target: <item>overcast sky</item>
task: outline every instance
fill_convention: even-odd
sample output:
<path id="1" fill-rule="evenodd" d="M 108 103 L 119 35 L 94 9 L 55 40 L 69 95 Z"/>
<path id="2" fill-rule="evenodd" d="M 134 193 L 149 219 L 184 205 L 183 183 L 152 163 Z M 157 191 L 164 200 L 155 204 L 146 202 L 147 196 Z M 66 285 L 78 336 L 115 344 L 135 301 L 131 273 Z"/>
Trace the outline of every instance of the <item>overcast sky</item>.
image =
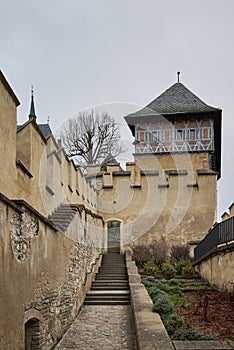
<path id="1" fill-rule="evenodd" d="M 234 93 L 233 89 L 234 73 L 234 0 L 228 0 L 100 0 L 33 0 L 22 0 L 18 1 L 0 0 L 1 21 L 0 26 L 0 67 L 22 104 L 18 109 L 18 123 L 26 121 L 29 113 L 30 93 L 30 86 L 34 84 L 36 111 L 39 123 L 45 123 L 50 115 L 50 125 L 55 134 L 61 123 L 80 110 L 103 104 L 108 105 L 124 114 L 147 104 L 176 81 L 176 71 L 181 70 L 181 82 L 208 104 L 223 109 L 222 178 L 219 182 L 218 190 L 219 204 L 219 214 L 223 213 L 234 200 L 234 154 L 233 150 L 234 142 L 233 134 L 234 120 L 233 109 Z"/>

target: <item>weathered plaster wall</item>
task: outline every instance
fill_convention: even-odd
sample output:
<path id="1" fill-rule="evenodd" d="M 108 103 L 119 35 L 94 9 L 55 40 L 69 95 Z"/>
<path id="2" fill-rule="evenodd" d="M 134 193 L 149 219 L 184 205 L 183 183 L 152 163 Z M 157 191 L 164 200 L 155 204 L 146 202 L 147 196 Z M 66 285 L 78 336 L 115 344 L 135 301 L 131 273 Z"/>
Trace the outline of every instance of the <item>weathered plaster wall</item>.
<path id="1" fill-rule="evenodd" d="M 196 265 L 196 269 L 198 270 L 202 277 L 206 279 L 211 285 L 215 285 L 221 290 L 230 292 L 234 293 L 234 244 L 230 245 L 222 249 L 218 249 L 217 252 L 213 254 L 207 258 L 203 260 Z"/>
<path id="2" fill-rule="evenodd" d="M 83 204 L 91 210 L 96 211 L 96 202 L 97 192 L 86 180 L 79 168 L 76 168 L 73 162 L 68 160 L 61 146 L 60 142 L 57 142 L 52 135 L 45 139 L 41 133 L 35 121 L 32 120 L 25 123 L 17 132 L 17 156 L 16 160 L 21 162 L 27 168 L 17 167 L 17 187 L 11 182 L 11 178 L 8 179 L 9 186 L 14 187 L 15 195 L 11 198 L 19 198 L 23 199 L 29 203 L 41 213 L 47 216 L 57 207 L 63 203 Z M 0 189 L 2 193 L 6 194 L 4 184 Z M 13 168 L 17 166 L 14 163 Z"/>
<path id="3" fill-rule="evenodd" d="M 106 221 L 112 219 L 120 220 L 123 224 L 123 245 L 137 243 L 145 243 L 157 240 L 163 237 L 171 244 L 194 243 L 201 239 L 216 220 L 216 211 L 217 199 L 216 194 L 217 174 L 208 168 L 208 156 L 204 154 L 191 154 L 191 155 L 148 157 L 137 159 L 136 164 L 128 162 L 125 173 L 118 170 L 115 165 L 109 165 L 102 177 L 103 187 L 100 191 L 98 199 L 98 210 Z M 100 177 L 89 179 L 94 182 L 100 181 Z M 209 197 L 209 205 L 206 204 Z"/>
<path id="4" fill-rule="evenodd" d="M 0 71 L 0 129 L 1 133 L 0 142 L 0 166 L 1 170 L 0 183 L 0 188 L 4 188 L 4 191 L 7 196 L 14 196 L 15 192 L 16 178 L 16 167 L 15 163 L 16 159 L 16 108 L 19 103 L 16 103 L 15 98 L 13 98 L 10 88 L 6 87 L 7 82 Z"/>
<path id="5" fill-rule="evenodd" d="M 94 274 L 98 267 L 98 260 L 101 250 L 103 235 L 94 235 L 95 229 L 91 230 L 88 226 L 88 235 L 84 241 L 74 240 L 55 230 L 41 216 L 31 212 L 28 208 L 16 206 L 11 202 L 2 197 L 0 203 L 0 272 L 1 276 L 0 293 L 1 306 L 0 329 L 0 349 L 24 349 L 25 336 L 24 323 L 31 318 L 40 320 L 40 327 L 37 340 L 40 344 L 40 349 L 49 349 L 57 341 L 76 315 L 84 299 L 86 292 L 89 288 Z M 101 232 L 102 223 L 97 224 Z"/>

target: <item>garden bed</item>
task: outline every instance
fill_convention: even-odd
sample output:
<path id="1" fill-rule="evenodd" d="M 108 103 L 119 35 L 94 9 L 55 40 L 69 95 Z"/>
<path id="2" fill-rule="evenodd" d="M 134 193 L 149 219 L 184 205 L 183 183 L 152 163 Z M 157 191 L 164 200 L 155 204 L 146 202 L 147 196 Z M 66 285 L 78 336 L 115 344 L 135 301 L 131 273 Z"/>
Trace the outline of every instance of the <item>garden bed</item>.
<path id="1" fill-rule="evenodd" d="M 153 302 L 153 306 L 152 310 L 159 314 L 169 335 L 172 340 L 225 340 L 234 341 L 234 293 L 231 294 L 218 291 L 199 278 L 191 263 L 190 253 L 190 249 L 188 245 L 174 245 L 169 250 L 166 243 L 163 239 L 148 245 L 138 245 L 133 248 L 133 257 L 138 267 L 139 273 Z"/>
<path id="2" fill-rule="evenodd" d="M 213 340 L 217 339 L 224 340 L 230 340 L 234 341 L 234 295 L 218 291 L 212 288 L 203 281 L 198 279 L 192 280 L 177 279 L 165 280 L 156 279 L 152 276 L 146 276 L 140 268 L 142 279 L 154 303 L 153 310 L 159 313 L 171 339 L 176 340 Z"/>

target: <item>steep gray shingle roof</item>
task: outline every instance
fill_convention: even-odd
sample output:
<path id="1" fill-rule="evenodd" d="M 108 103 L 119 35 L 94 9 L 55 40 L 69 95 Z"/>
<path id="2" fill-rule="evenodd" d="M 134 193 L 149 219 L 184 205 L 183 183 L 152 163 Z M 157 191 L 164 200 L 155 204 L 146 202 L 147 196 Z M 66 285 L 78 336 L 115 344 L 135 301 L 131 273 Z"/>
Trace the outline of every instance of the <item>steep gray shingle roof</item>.
<path id="1" fill-rule="evenodd" d="M 46 138 L 50 135 L 52 134 L 51 128 L 50 128 L 49 124 L 37 124 L 38 127 L 40 131 L 44 137 L 45 138 Z M 26 125 L 26 123 L 22 125 L 17 125 L 17 130 L 18 130 L 25 125 Z M 28 123 L 30 120 L 27 122 Z"/>
<path id="2" fill-rule="evenodd" d="M 41 132 L 46 139 L 49 135 L 53 134 L 52 133 L 51 129 L 49 125 L 50 124 L 38 124 L 38 126 Z"/>
<path id="3" fill-rule="evenodd" d="M 142 109 L 125 117 L 128 123 L 130 120 L 130 118 L 148 116 L 156 114 L 175 114 L 186 113 L 209 112 L 220 110 L 210 106 L 205 103 L 180 82 L 177 82 L 169 88 L 154 100 Z"/>

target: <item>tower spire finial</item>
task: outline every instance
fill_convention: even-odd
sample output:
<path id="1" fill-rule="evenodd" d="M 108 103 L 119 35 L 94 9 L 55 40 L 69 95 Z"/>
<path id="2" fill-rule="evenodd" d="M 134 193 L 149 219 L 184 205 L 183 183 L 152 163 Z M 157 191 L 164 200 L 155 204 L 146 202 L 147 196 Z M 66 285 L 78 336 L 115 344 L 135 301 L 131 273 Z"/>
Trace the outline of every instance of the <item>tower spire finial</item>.
<path id="1" fill-rule="evenodd" d="M 180 80 L 180 71 L 178 71 L 177 73 L 178 79 L 177 81 L 179 84 Z"/>
<path id="2" fill-rule="evenodd" d="M 29 119 L 34 119 L 35 121 L 37 117 L 36 116 L 35 112 L 34 99 L 34 94 L 33 85 L 31 85 L 31 101 L 30 110 Z"/>

